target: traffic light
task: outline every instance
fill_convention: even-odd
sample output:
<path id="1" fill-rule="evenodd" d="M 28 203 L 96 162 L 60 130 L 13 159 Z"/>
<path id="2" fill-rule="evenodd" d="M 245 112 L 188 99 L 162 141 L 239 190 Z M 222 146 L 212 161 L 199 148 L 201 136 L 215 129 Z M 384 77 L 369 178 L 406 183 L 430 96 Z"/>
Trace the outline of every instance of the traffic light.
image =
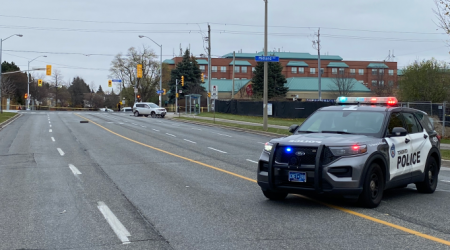
<path id="1" fill-rule="evenodd" d="M 166 95 L 166 89 L 163 89 L 163 95 Z"/>
<path id="2" fill-rule="evenodd" d="M 28 99 L 28 95 L 29 94 L 25 93 L 24 98 L 27 99 Z"/>
<path id="3" fill-rule="evenodd" d="M 178 92 L 177 94 L 176 92 L 176 98 L 180 97 L 179 96 Z"/>
<path id="4" fill-rule="evenodd" d="M 209 91 L 208 93 L 208 98 L 212 97 L 211 96 L 211 93 Z"/>
<path id="5" fill-rule="evenodd" d="M 201 82 L 204 82 L 204 74 L 202 72 L 201 77 Z"/>
<path id="6" fill-rule="evenodd" d="M 136 94 L 138 95 L 135 97 L 137 97 L 137 101 L 140 101 L 141 97 L 140 94 Z"/>
<path id="7" fill-rule="evenodd" d="M 50 77 L 51 73 L 51 65 L 46 65 L 46 75 L 49 75 Z"/>
<path id="8" fill-rule="evenodd" d="M 142 78 L 143 73 L 142 68 L 142 64 L 138 64 L 137 67 L 137 78 Z"/>
<path id="9" fill-rule="evenodd" d="M 112 80 L 108 80 L 108 87 L 112 87 Z"/>
<path id="10" fill-rule="evenodd" d="M 183 87 L 184 85 L 184 76 L 181 76 L 181 83 Z"/>
<path id="11" fill-rule="evenodd" d="M 41 87 L 42 87 L 42 80 L 40 79 L 38 79 L 38 86 Z"/>

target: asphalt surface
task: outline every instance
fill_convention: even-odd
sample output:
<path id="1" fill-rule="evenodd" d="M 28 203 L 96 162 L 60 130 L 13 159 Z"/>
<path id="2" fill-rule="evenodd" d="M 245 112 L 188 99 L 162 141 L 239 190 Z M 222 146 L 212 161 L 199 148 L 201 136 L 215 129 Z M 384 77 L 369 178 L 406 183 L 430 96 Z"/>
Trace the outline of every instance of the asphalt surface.
<path id="1" fill-rule="evenodd" d="M 0 249 L 306 249 L 450 249 L 450 168 L 442 167 L 438 189 L 434 194 L 418 194 L 413 186 L 387 191 L 381 205 L 375 209 L 363 209 L 350 202 L 331 197 L 315 197 L 311 200 L 304 197 L 290 195 L 285 201 L 275 202 L 266 200 L 255 182 L 257 161 L 263 146 L 271 137 L 170 120 L 135 117 L 123 113 L 81 112 L 27 112 L 14 122 L 0 131 Z M 90 123 L 80 123 L 85 117 Z M 447 167 L 450 162 L 443 162 Z"/>

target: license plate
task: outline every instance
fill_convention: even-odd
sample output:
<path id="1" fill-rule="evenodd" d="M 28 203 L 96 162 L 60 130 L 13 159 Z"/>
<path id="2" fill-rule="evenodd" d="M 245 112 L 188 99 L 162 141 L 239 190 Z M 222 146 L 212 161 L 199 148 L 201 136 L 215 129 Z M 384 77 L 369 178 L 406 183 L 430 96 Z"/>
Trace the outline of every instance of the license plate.
<path id="1" fill-rule="evenodd" d="M 294 172 L 290 171 L 289 174 L 289 181 L 292 182 L 306 182 L 306 173 L 304 172 Z"/>

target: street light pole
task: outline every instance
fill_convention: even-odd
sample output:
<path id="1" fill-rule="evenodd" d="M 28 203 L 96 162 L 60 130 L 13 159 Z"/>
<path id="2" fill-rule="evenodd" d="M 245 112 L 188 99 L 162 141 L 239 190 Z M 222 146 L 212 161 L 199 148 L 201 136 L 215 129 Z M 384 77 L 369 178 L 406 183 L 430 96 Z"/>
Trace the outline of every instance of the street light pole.
<path id="1" fill-rule="evenodd" d="M 146 36 L 140 35 L 139 34 L 139 38 L 144 38 L 144 37 L 149 39 L 150 40 L 158 46 L 160 47 L 160 83 L 159 90 L 162 90 L 162 43 L 161 45 L 157 43 L 150 38 Z M 159 94 L 159 104 L 160 108 L 162 103 L 162 96 L 163 95 Z"/>
<path id="2" fill-rule="evenodd" d="M 2 76 L 1 78 L 2 74 L 2 70 L 1 66 L 2 62 L 2 45 L 3 41 L 4 41 L 13 36 L 17 36 L 21 37 L 24 35 L 20 34 L 14 34 L 4 39 L 0 39 L 0 113 L 3 113 L 2 104 Z"/>
<path id="3" fill-rule="evenodd" d="M 268 63 L 266 60 L 264 63 L 264 79 L 263 100 L 263 130 L 267 132 L 268 124 L 267 126 L 268 120 L 268 69 Z M 264 56 L 267 56 L 267 50 L 268 44 L 267 46 L 268 18 L 268 0 L 264 0 L 265 2 L 265 20 L 264 41 Z"/>
<path id="4" fill-rule="evenodd" d="M 28 61 L 28 65 L 27 78 L 27 110 L 29 110 L 30 98 L 29 87 L 30 83 L 29 76 L 30 69 L 29 68 L 30 63 L 38 58 L 43 57 L 48 57 L 45 55 L 41 55 L 43 56 L 39 56 L 30 61 Z"/>

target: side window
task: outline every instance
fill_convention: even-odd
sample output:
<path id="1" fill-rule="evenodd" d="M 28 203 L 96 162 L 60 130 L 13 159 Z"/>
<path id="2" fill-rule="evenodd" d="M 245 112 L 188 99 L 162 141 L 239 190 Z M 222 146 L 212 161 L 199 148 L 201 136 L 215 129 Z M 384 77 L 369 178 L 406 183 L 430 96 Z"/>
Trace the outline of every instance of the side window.
<path id="1" fill-rule="evenodd" d="M 145 106 L 142 104 L 137 104 L 136 107 L 137 107 L 141 108 Z"/>
<path id="2" fill-rule="evenodd" d="M 403 117 L 405 118 L 405 122 L 406 128 L 409 134 L 410 133 L 415 133 L 422 132 L 420 128 L 421 128 L 417 123 L 415 118 L 413 114 L 411 113 L 403 113 Z"/>
<path id="3" fill-rule="evenodd" d="M 419 121 L 421 125 L 425 128 L 427 132 L 433 132 L 434 130 L 434 125 L 431 118 L 424 114 L 420 112 L 416 112 L 415 114 Z"/>
<path id="4" fill-rule="evenodd" d="M 149 105 L 145 105 L 144 107 L 148 109 L 150 109 Z"/>
<path id="5" fill-rule="evenodd" d="M 388 134 L 392 133 L 392 129 L 396 127 L 403 127 L 403 124 L 402 119 L 400 113 L 392 113 L 390 116 L 388 127 L 387 130 L 388 128 L 387 134 Z"/>

